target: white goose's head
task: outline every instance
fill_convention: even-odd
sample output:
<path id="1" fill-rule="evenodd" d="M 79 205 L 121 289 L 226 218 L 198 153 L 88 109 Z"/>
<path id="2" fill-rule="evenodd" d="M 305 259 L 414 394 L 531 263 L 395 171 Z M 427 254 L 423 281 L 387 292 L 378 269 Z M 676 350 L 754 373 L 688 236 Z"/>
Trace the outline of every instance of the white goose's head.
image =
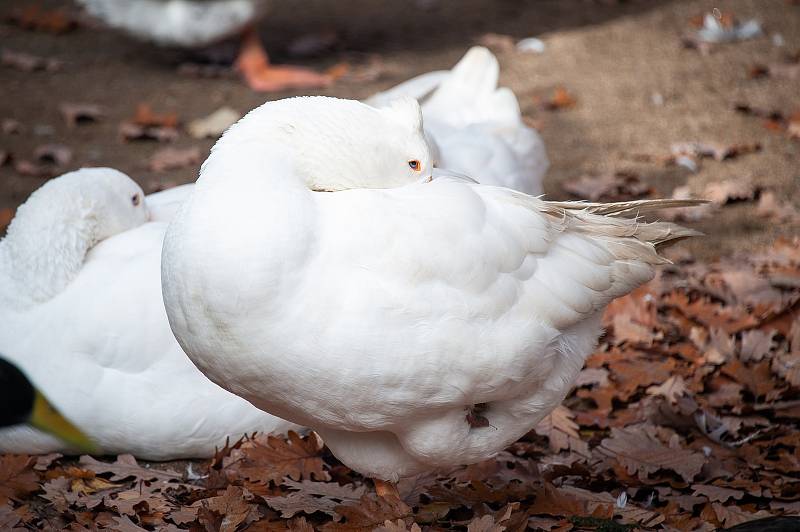
<path id="1" fill-rule="evenodd" d="M 31 194 L 27 201 L 19 207 L 8 228 L 7 235 L 0 243 L 0 258 L 8 276 L 17 281 L 17 285 L 24 288 L 21 298 L 34 302 L 46 300 L 56 294 L 73 279 L 82 265 L 86 254 L 96 243 L 117 234 L 139 226 L 147 221 L 148 213 L 142 189 L 127 175 L 111 168 L 84 168 L 50 180 Z"/>
<path id="2" fill-rule="evenodd" d="M 333 191 L 358 188 L 390 188 L 430 179 L 433 167 L 433 157 L 422 128 L 422 114 L 418 102 L 411 98 L 400 98 L 381 110 L 353 100 L 316 96 L 292 98 L 267 103 L 252 111 L 225 133 L 204 165 L 203 173 L 217 164 L 219 159 L 248 158 L 249 170 L 266 174 L 276 171 L 275 164 L 286 165 L 291 173 L 303 180 L 308 188 L 319 191 Z M 282 160 L 276 160 L 276 153 L 282 154 Z"/>

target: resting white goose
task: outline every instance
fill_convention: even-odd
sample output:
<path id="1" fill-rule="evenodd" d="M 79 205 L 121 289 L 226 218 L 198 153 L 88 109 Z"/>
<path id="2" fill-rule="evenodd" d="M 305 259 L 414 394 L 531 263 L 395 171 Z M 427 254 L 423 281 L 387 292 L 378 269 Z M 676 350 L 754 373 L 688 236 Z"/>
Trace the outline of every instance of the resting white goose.
<path id="1" fill-rule="evenodd" d="M 79 170 L 52 180 L 33 193 L 19 209 L 0 247 L 0 352 L 26 373 L 36 386 L 47 391 L 48 399 L 105 453 L 131 453 L 144 459 L 165 459 L 210 456 L 229 434 L 234 438 L 251 431 L 284 432 L 291 425 L 257 409 L 245 401 L 219 388 L 202 375 L 182 352 L 169 329 L 160 292 L 160 250 L 167 223 L 148 221 L 148 202 L 156 218 L 166 219 L 191 187 L 181 187 L 145 198 L 140 187 L 119 171 L 99 168 Z M 59 439 L 29 426 L 0 429 L 0 452 L 41 453 L 70 450 Z"/>
<path id="2" fill-rule="evenodd" d="M 650 279 L 663 259 L 656 251 L 658 245 L 696 233 L 668 223 L 644 223 L 618 215 L 684 203 L 666 200 L 603 205 L 547 202 L 515 191 L 434 173 L 417 102 L 407 98 L 381 110 L 353 101 L 321 97 L 307 97 L 270 102 L 250 112 L 222 136 L 203 165 L 195 189 L 167 230 L 162 258 L 162 285 L 169 322 L 184 351 L 210 379 L 268 412 L 318 430 L 334 454 L 349 467 L 370 477 L 390 481 L 429 469 L 476 462 L 490 457 L 527 432 L 562 400 L 599 337 L 601 311 L 611 301 Z M 472 427 L 466 415 L 477 404 L 491 426 Z"/>
<path id="3" fill-rule="evenodd" d="M 369 98 L 364 102 L 380 108 L 400 96 L 409 96 L 418 100 L 422 108 L 426 132 L 436 165 L 477 178 L 482 184 L 503 186 L 533 195 L 542 194 L 542 181 L 549 165 L 543 141 L 536 131 L 524 124 L 516 96 L 508 87 L 498 88 L 499 64 L 495 56 L 485 47 L 472 47 L 452 70 L 426 73 Z"/>
<path id="4" fill-rule="evenodd" d="M 272 66 L 254 25 L 267 13 L 270 0 L 77 0 L 92 15 L 102 20 L 111 27 L 117 28 L 142 39 L 152 41 L 160 45 L 190 48 L 205 46 L 238 35 L 241 39 L 241 47 L 236 64 L 247 84 L 256 91 L 269 91 L 325 87 L 333 81 L 330 76 L 294 66 Z"/>

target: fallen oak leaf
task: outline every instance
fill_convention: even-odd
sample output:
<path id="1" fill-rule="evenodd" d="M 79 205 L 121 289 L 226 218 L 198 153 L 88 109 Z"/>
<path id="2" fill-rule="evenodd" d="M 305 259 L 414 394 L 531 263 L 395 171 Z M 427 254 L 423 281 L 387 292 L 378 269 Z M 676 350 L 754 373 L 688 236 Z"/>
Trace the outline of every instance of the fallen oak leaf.
<path id="1" fill-rule="evenodd" d="M 719 503 L 712 503 L 713 510 L 719 522 L 725 527 L 731 527 L 761 518 L 772 516 L 769 512 L 762 510 L 755 513 L 750 513 L 743 510 L 736 506 L 725 506 Z"/>
<path id="2" fill-rule="evenodd" d="M 173 128 L 157 127 L 151 127 L 143 126 L 129 122 L 123 122 L 119 127 L 119 134 L 123 141 L 140 140 L 155 140 L 159 142 L 170 142 L 178 138 L 178 134 L 177 130 Z"/>
<path id="3" fill-rule="evenodd" d="M 240 487 L 229 485 L 224 492 L 217 496 L 201 500 L 199 504 L 223 517 L 218 530 L 221 532 L 233 532 L 242 524 L 246 524 L 254 521 L 258 519 L 258 513 L 257 506 L 246 499 L 253 498 L 247 491 Z"/>
<path id="4" fill-rule="evenodd" d="M 62 34 L 77 28 L 78 24 L 76 19 L 71 16 L 63 9 L 59 9 L 47 10 L 38 5 L 32 5 L 13 13 L 7 17 L 7 20 L 20 28 L 32 31 L 38 31 L 56 34 Z"/>
<path id="5" fill-rule="evenodd" d="M 705 497 L 710 501 L 724 503 L 731 499 L 740 500 L 744 497 L 744 491 L 722 487 L 710 484 L 695 484 L 690 487 L 694 490 L 694 495 L 701 495 Z"/>
<path id="6" fill-rule="evenodd" d="M 516 48 L 513 36 L 495 33 L 485 33 L 477 39 L 477 44 L 478 44 L 499 53 L 508 53 L 514 51 Z"/>
<path id="7" fill-rule="evenodd" d="M 674 445 L 666 446 L 653 436 L 654 427 L 646 425 L 642 427 L 611 428 L 611 437 L 603 439 L 596 451 L 603 455 L 613 458 L 631 474 L 635 473 L 642 479 L 647 479 L 651 474 L 661 470 L 670 470 L 675 472 L 687 482 L 692 481 L 700 472 L 707 459 L 701 454 Z"/>
<path id="8" fill-rule="evenodd" d="M 61 61 L 53 58 L 46 58 L 23 52 L 14 51 L 7 49 L 3 49 L 0 53 L 0 64 L 25 72 L 43 71 L 52 72 L 59 70 L 62 65 Z"/>
<path id="9" fill-rule="evenodd" d="M 101 462 L 87 455 L 81 456 L 79 460 L 80 466 L 97 474 L 106 474 L 111 473 L 110 481 L 119 481 L 134 478 L 141 480 L 161 480 L 165 481 L 176 480 L 180 480 L 183 476 L 176 472 L 147 468 L 140 466 L 132 455 L 128 454 L 123 454 L 118 456 L 114 463 Z"/>
<path id="10" fill-rule="evenodd" d="M 191 136 L 198 139 L 207 138 L 217 138 L 229 127 L 238 121 L 241 117 L 241 113 L 229 107 L 221 107 L 206 117 L 197 119 L 190 122 L 187 126 L 187 130 Z"/>
<path id="11" fill-rule="evenodd" d="M 244 443 L 237 449 L 232 450 L 230 456 L 223 460 L 224 468 L 231 474 L 237 474 L 255 483 L 266 484 L 272 481 L 281 481 L 285 476 L 295 480 L 309 479 L 326 480 L 331 479 L 323 467 L 321 453 L 323 446 L 321 438 L 313 431 L 303 438 L 293 431 L 289 431 L 287 439 L 270 436 L 258 436 Z"/>
<path id="12" fill-rule="evenodd" d="M 300 512 L 311 514 L 317 511 L 328 514 L 332 517 L 337 517 L 336 508 L 344 503 L 357 503 L 366 492 L 366 487 L 360 486 L 346 485 L 342 486 L 336 483 L 328 483 L 305 480 L 301 482 L 286 480 L 282 484 L 290 489 L 296 490 L 284 496 L 270 497 L 265 499 L 268 506 L 280 512 L 282 518 L 290 518 Z"/>
<path id="13" fill-rule="evenodd" d="M 159 172 L 181 168 L 198 164 L 201 160 L 201 153 L 199 147 L 192 147 L 183 149 L 167 147 L 157 151 L 150 160 L 148 167 L 151 171 Z"/>
<path id="14" fill-rule="evenodd" d="M 399 519 L 395 521 L 387 520 L 382 525 L 375 528 L 375 532 L 422 532 L 422 530 L 417 523 L 412 523 L 410 527 L 405 521 Z"/>
<path id="15" fill-rule="evenodd" d="M 31 456 L 20 454 L 4 454 L 0 456 L 0 504 L 5 504 L 10 499 L 21 498 L 39 489 L 38 475 L 33 469 L 35 461 Z"/>
<path id="16" fill-rule="evenodd" d="M 381 497 L 373 498 L 364 494 L 357 505 L 341 505 L 336 508 L 336 512 L 343 518 L 343 522 L 332 522 L 324 525 L 320 530 L 335 532 L 358 531 L 373 531 L 375 527 L 383 525 L 386 521 L 394 521 L 408 517 L 411 513 L 411 508 L 398 499 L 392 498 L 388 499 Z"/>
<path id="17" fill-rule="evenodd" d="M 626 172 L 616 172 L 612 174 L 603 174 L 599 176 L 585 175 L 562 183 L 562 188 L 567 192 L 579 198 L 595 202 L 600 201 L 624 201 L 643 197 L 648 195 L 652 192 L 652 188 L 641 181 L 639 177 L 634 174 Z"/>
<path id="18" fill-rule="evenodd" d="M 750 180 L 745 179 L 737 181 L 728 180 L 720 182 L 712 182 L 707 185 L 704 192 L 703 197 L 710 200 L 715 204 L 720 205 L 725 205 L 735 202 L 752 200 L 756 197 L 760 190 Z"/>
<path id="19" fill-rule="evenodd" d="M 578 432 L 578 424 L 574 422 L 575 415 L 565 406 L 559 405 L 539 422 L 534 430 L 537 434 L 548 437 L 550 448 L 552 451 L 557 453 L 566 450 L 570 450 L 587 458 L 591 455 L 587 442 L 582 441 Z"/>
<path id="20" fill-rule="evenodd" d="M 95 104 L 83 103 L 63 103 L 59 106 L 59 110 L 68 127 L 73 128 L 82 123 L 95 122 L 105 115 L 101 106 Z"/>
<path id="21" fill-rule="evenodd" d="M 544 110 L 555 111 L 563 110 L 575 107 L 577 104 L 577 100 L 563 85 L 555 88 L 554 92 L 550 98 L 544 101 L 539 100 L 539 104 Z"/>
<path id="22" fill-rule="evenodd" d="M 178 125 L 178 118 L 177 113 L 172 112 L 161 114 L 155 113 L 149 105 L 141 102 L 137 107 L 131 122 L 138 125 L 148 127 L 157 127 L 176 128 Z"/>

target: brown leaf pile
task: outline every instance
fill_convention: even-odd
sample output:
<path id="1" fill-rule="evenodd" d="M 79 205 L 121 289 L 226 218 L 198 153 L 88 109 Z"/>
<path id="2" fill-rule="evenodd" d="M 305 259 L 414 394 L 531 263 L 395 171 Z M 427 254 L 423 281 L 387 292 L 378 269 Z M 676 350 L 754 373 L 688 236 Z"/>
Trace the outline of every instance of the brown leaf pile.
<path id="1" fill-rule="evenodd" d="M 287 439 L 257 436 L 223 448 L 211 461 L 142 466 L 132 456 L 121 456 L 112 462 L 90 458 L 0 456 L 0 530 L 21 527 L 52 530 L 176 530 L 265 531 L 275 530 L 384 531 L 465 530 L 469 531 L 574 530 L 713 530 L 769 516 L 800 514 L 800 269 L 800 240 L 783 241 L 767 250 L 713 264 L 686 263 L 664 269 L 654 281 L 610 306 L 604 320 L 607 333 L 581 373 L 571 395 L 530 433 L 494 458 L 477 464 L 400 481 L 398 488 L 402 500 L 378 498 L 370 483 L 332 458 L 314 432 L 302 437 L 291 432 Z"/>

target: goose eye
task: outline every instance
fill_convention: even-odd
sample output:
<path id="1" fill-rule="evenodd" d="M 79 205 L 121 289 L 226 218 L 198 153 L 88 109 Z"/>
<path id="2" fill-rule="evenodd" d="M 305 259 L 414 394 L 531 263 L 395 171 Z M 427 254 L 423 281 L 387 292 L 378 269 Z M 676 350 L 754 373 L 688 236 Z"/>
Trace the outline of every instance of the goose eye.
<path id="1" fill-rule="evenodd" d="M 131 197 L 132 204 L 135 206 L 138 206 L 141 202 L 141 198 L 140 194 L 137 193 Z"/>
<path id="2" fill-rule="evenodd" d="M 421 170 L 422 166 L 419 160 L 411 160 L 409 161 L 408 162 L 409 166 L 412 170 L 417 171 L 417 172 Z"/>

